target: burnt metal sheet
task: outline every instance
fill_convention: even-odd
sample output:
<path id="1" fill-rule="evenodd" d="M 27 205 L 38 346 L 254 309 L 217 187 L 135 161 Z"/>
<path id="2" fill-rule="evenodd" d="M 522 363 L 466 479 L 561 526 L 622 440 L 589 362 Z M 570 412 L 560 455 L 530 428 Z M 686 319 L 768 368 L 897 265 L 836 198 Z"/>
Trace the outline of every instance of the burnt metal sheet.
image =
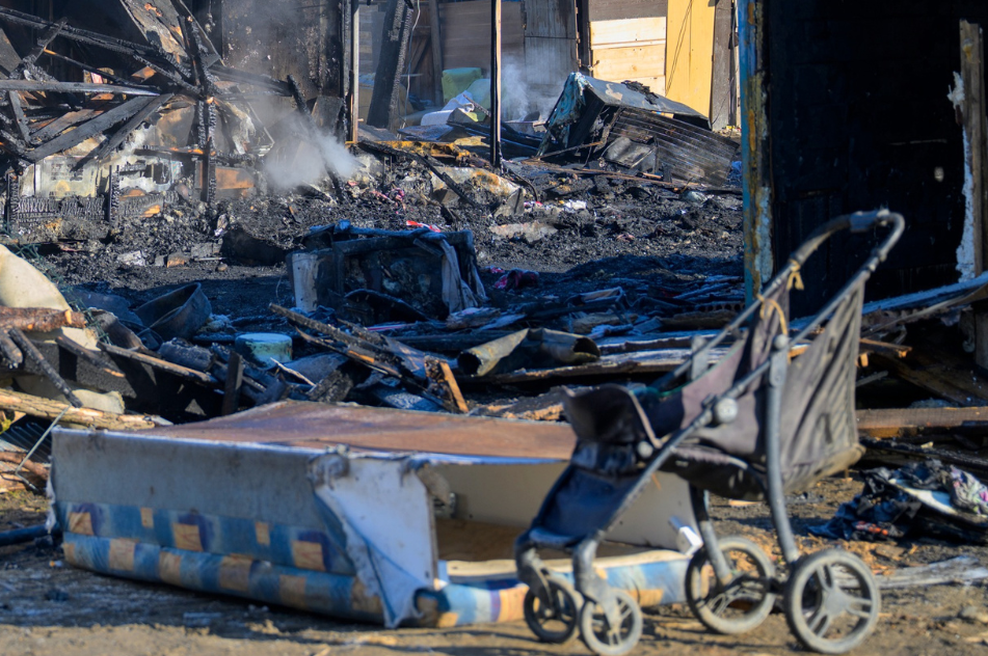
<path id="1" fill-rule="evenodd" d="M 684 118 L 692 117 L 706 121 L 706 116 L 700 112 L 686 105 L 656 94 L 647 94 L 626 84 L 602 80 L 586 76 L 581 76 L 584 87 L 598 97 L 605 105 L 631 107 L 648 111 L 679 115 Z"/>
<path id="2" fill-rule="evenodd" d="M 690 107 L 649 92 L 643 86 L 603 81 L 573 72 L 569 78 L 548 122 L 540 153 L 551 155 L 553 151 L 571 151 L 585 145 L 584 155 L 589 161 L 602 160 L 625 170 L 663 175 L 669 181 L 725 186 L 739 144 L 710 130 L 706 117 Z"/>
<path id="3" fill-rule="evenodd" d="M 207 421 L 138 432 L 168 438 L 289 446 L 322 450 L 338 445 L 347 445 L 356 449 L 430 453 L 503 458 L 539 458 L 565 461 L 572 453 L 575 437 L 569 425 L 406 411 L 358 406 L 286 401 Z"/>
<path id="4" fill-rule="evenodd" d="M 616 114 L 610 129 L 608 146 L 604 148 L 602 156 L 606 160 L 629 168 L 646 172 L 664 172 L 670 180 L 687 182 L 701 180 L 712 186 L 721 186 L 726 184 L 732 161 L 739 146 L 729 139 L 686 122 L 652 112 L 630 108 L 620 108 Z M 628 160 L 616 147 L 618 140 L 639 146 L 632 151 L 641 155 Z"/>

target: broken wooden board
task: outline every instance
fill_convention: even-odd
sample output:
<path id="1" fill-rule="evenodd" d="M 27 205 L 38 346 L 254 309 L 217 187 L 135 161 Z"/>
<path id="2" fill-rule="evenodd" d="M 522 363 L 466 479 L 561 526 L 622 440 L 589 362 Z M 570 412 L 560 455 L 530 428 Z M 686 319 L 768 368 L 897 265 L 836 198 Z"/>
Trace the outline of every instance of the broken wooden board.
<path id="1" fill-rule="evenodd" d="M 860 410 L 856 412 L 857 424 L 859 433 L 875 439 L 900 437 L 916 435 L 930 429 L 938 430 L 964 428 L 983 428 L 988 432 L 988 406 L 958 408 L 954 407 L 885 409 Z"/>

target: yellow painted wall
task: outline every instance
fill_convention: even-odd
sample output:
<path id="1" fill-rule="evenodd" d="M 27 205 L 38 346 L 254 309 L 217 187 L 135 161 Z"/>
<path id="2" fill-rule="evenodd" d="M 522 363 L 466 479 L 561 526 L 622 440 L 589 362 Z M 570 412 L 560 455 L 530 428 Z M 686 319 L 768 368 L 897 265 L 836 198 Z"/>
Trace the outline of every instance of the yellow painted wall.
<path id="1" fill-rule="evenodd" d="M 716 0 L 668 0 L 666 55 L 666 96 L 687 105 L 708 116 L 710 111 L 713 59 L 714 23 Z"/>

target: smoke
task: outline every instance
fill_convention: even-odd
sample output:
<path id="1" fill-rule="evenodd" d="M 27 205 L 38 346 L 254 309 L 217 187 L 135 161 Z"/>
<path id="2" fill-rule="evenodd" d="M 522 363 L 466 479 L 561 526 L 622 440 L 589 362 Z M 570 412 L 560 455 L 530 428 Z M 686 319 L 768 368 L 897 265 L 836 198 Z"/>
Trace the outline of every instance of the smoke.
<path id="1" fill-rule="evenodd" d="M 565 78 L 559 82 L 559 87 L 554 89 L 530 83 L 528 79 L 528 66 L 521 56 L 505 56 L 502 62 L 501 84 L 503 100 L 502 113 L 505 120 L 522 120 L 537 114 L 537 118 L 547 119 L 561 92 Z"/>
<path id="2" fill-rule="evenodd" d="M 266 179 L 275 192 L 287 191 L 301 185 L 320 183 L 328 175 L 345 180 L 350 178 L 359 166 L 358 160 L 332 134 L 316 132 L 314 128 L 310 128 L 299 119 L 294 118 L 296 128 L 280 140 L 265 158 L 263 168 Z"/>

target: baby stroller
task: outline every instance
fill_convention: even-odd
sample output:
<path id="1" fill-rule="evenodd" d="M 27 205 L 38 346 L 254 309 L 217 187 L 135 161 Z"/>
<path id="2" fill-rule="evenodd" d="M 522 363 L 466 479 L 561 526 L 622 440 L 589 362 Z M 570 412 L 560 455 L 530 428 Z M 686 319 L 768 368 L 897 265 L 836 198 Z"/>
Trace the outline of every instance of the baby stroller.
<path id="1" fill-rule="evenodd" d="M 634 392 L 614 384 L 564 398 L 564 408 L 578 438 L 570 463 L 549 492 L 531 526 L 514 544 L 519 579 L 530 587 L 523 606 L 527 624 L 543 642 L 566 643 L 578 630 L 589 649 L 604 656 L 620 656 L 636 646 L 642 631 L 642 613 L 630 594 L 610 587 L 594 569 L 594 557 L 605 535 L 640 495 L 658 470 L 673 472 L 690 483 L 691 500 L 703 544 L 688 563 L 684 588 L 689 606 L 704 626 L 718 633 L 742 633 L 758 626 L 770 613 L 779 594 L 790 630 L 806 648 L 822 653 L 841 654 L 860 644 L 874 628 L 880 609 L 879 592 L 870 570 L 857 556 L 836 548 L 801 556 L 786 512 L 785 497 L 853 464 L 864 451 L 858 442 L 854 416 L 855 373 L 865 283 L 905 229 L 902 216 L 885 210 L 837 217 L 816 230 L 749 307 L 707 343 L 695 344 L 690 359 L 654 385 Z M 841 290 L 790 340 L 787 323 L 789 287 L 802 287 L 798 272 L 808 257 L 831 236 L 844 229 L 857 233 L 886 228 L 885 237 Z M 754 543 L 741 537 L 717 538 L 708 512 L 707 497 L 709 491 L 732 499 L 767 500 L 789 576 L 780 575 L 767 555 Z M 537 550 L 556 549 L 572 555 L 574 584 L 545 566 Z M 709 366 L 710 349 L 734 340 L 721 360 Z"/>

